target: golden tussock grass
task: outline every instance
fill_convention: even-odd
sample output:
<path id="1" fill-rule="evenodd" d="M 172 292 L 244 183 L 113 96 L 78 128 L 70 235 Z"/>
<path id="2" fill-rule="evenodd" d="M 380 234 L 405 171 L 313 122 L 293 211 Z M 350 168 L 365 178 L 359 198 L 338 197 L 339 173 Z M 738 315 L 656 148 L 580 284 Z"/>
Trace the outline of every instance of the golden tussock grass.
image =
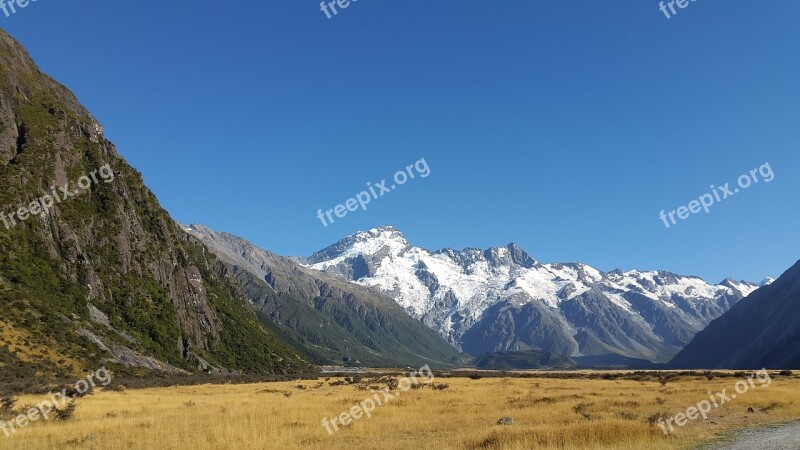
<path id="1" fill-rule="evenodd" d="M 120 391 L 102 391 L 78 400 L 78 408 L 71 421 L 37 421 L 8 438 L 0 434 L 0 449 L 56 449 L 75 448 L 118 449 L 393 449 L 424 448 L 451 449 L 665 449 L 689 448 L 727 430 L 800 419 L 800 379 L 777 376 L 769 387 L 756 387 L 709 414 L 708 420 L 694 420 L 667 437 L 647 419 L 660 415 L 672 416 L 708 398 L 708 391 L 733 393 L 737 379 L 694 376 L 666 382 L 532 378 L 436 379 L 449 385 L 447 390 L 412 389 L 374 410 L 371 418 L 363 417 L 330 436 L 322 424 L 323 417 L 334 418 L 372 395 L 368 388 L 376 383 L 329 386 L 338 379 L 238 385 L 209 385 Z M 512 416 L 513 425 L 496 425 L 498 418 Z M 34 404 L 39 400 L 34 397 L 19 398 L 18 404 Z M 751 405 L 759 412 L 746 412 Z"/>

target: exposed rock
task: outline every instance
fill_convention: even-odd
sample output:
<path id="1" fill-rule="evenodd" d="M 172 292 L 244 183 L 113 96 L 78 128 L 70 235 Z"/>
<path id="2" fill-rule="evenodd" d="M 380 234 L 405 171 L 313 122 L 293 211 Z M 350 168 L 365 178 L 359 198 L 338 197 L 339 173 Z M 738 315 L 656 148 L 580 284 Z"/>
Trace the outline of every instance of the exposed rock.
<path id="1" fill-rule="evenodd" d="M 513 418 L 508 416 L 500 419 L 495 423 L 498 425 L 512 425 L 513 423 Z"/>

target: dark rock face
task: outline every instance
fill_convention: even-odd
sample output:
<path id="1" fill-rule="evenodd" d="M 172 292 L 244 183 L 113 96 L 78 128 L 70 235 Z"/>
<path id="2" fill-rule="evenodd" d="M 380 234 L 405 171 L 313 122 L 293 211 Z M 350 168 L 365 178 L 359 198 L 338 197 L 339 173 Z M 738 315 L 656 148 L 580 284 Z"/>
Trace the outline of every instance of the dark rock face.
<path id="1" fill-rule="evenodd" d="M 504 351 L 540 350 L 561 355 L 571 355 L 576 353 L 578 348 L 573 339 L 570 326 L 563 321 L 557 312 L 540 303 L 528 303 L 518 307 L 511 302 L 506 301 L 494 305 L 487 310 L 481 320 L 469 328 L 463 337 L 463 344 L 470 354 L 481 355 L 488 353 Z"/>
<path id="2" fill-rule="evenodd" d="M 57 203 L 45 211 L 0 232 L 0 305 L 9 312 L 2 320 L 49 343 L 63 355 L 87 367 L 106 361 L 152 368 L 159 365 L 193 372 L 201 359 L 218 368 L 263 373 L 281 373 L 309 369 L 308 365 L 264 327 L 253 324 L 254 314 L 228 270 L 195 239 L 182 232 L 143 183 L 142 176 L 127 164 L 103 135 L 102 127 L 68 90 L 38 70 L 23 48 L 4 32 L 0 31 L 0 205 L 6 213 L 53 192 L 50 187 L 68 184 L 72 191 L 79 179 L 107 164 L 114 177 L 95 181 L 84 192 Z M 89 310 L 100 311 L 94 317 L 108 317 L 107 325 L 91 320 Z M 64 363 L 54 362 L 49 369 L 56 371 L 66 368 Z"/>
<path id="3" fill-rule="evenodd" d="M 727 312 L 698 334 L 673 360 L 669 365 L 676 368 L 697 369 L 792 369 L 800 367 L 800 303 L 800 261 L 772 283 L 759 289 L 735 305 Z"/>

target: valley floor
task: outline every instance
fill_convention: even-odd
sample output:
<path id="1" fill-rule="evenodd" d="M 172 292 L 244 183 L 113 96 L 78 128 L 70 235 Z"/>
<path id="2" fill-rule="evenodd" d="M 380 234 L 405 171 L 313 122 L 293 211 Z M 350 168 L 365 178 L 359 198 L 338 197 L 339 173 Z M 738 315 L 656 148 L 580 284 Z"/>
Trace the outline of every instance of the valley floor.
<path id="1" fill-rule="evenodd" d="M 557 448 L 562 449 L 689 449 L 708 442 L 727 431 L 800 419 L 800 377 L 774 375 L 769 386 L 756 383 L 745 393 L 710 412 L 707 419 L 693 420 L 666 437 L 656 423 L 657 417 L 671 417 L 723 390 L 730 396 L 739 378 L 710 377 L 697 374 L 659 381 L 655 379 L 562 379 L 545 376 L 528 378 L 437 378 L 422 388 L 405 390 L 391 400 L 378 391 L 396 384 L 386 377 L 376 376 L 361 379 L 325 378 L 301 381 L 234 385 L 230 384 L 96 392 L 77 401 L 77 410 L 68 421 L 37 421 L 7 437 L 0 433 L 0 449 L 57 449 L 72 448 L 117 449 L 399 449 L 417 448 L 462 449 L 496 448 L 503 449 Z M 349 411 L 361 417 L 347 426 L 323 427 L 323 418 L 331 419 Z M 374 405 L 368 417 L 351 408 L 362 403 L 367 410 L 379 398 L 383 406 Z M 41 400 L 35 396 L 23 396 L 16 405 L 31 405 Z M 503 416 L 514 419 L 510 425 L 496 424 Z M 406 384 L 391 389 L 392 396 Z"/>

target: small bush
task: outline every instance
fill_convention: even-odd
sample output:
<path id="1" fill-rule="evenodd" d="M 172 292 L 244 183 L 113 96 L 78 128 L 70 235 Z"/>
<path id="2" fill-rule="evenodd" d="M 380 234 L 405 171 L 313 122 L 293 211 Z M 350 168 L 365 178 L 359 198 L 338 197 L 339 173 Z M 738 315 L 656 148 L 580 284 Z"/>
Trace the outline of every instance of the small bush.
<path id="1" fill-rule="evenodd" d="M 669 417 L 669 413 L 664 412 L 660 412 L 652 415 L 647 418 L 647 420 L 648 424 L 652 426 L 658 424 L 660 420 L 661 421 L 665 420 Z"/>
<path id="2" fill-rule="evenodd" d="M 13 412 L 14 404 L 16 403 L 16 399 L 10 396 L 3 396 L 0 400 L 0 413 L 9 413 Z"/>
<path id="3" fill-rule="evenodd" d="M 579 404 L 574 407 L 573 406 L 573 411 L 578 414 L 582 415 L 586 420 L 590 420 L 592 419 L 592 415 L 587 412 L 587 409 L 593 404 L 589 403 L 579 403 Z"/>
<path id="4" fill-rule="evenodd" d="M 76 403 L 72 402 L 68 404 L 63 408 L 55 410 L 55 416 L 57 420 L 64 421 L 70 420 L 73 416 L 75 411 L 76 411 L 77 407 Z"/>

